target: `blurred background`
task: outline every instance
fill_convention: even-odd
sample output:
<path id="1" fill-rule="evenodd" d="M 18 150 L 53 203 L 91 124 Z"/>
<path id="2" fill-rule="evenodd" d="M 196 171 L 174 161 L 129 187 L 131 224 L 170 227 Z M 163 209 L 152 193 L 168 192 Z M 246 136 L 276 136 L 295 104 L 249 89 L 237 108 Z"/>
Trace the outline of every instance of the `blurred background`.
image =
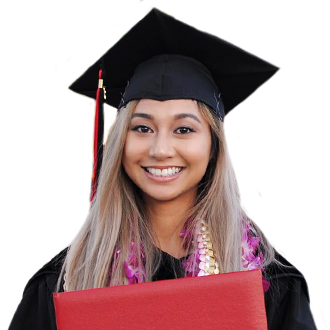
<path id="1" fill-rule="evenodd" d="M 279 72 L 226 117 L 225 124 L 230 152 L 239 183 L 244 208 L 248 214 L 261 228 L 276 248 L 305 275 L 310 291 L 312 312 L 319 330 L 330 327 L 329 302 L 329 268 L 328 254 L 330 162 L 328 145 L 330 140 L 329 117 L 329 57 L 329 1 L 311 1 L 218 0 L 188 1 L 180 0 L 66 1 L 18 1 L 1 3 L 0 19 L 1 43 L 0 62 L 1 106 L 0 115 L 1 171 L 3 178 L 0 191 L 1 209 L 1 280 L 2 284 L 0 329 L 6 329 L 19 303 L 26 283 L 35 272 L 70 243 L 82 225 L 89 209 L 89 198 L 92 163 L 94 101 L 69 91 L 67 87 L 104 53 L 139 20 L 155 7 L 197 28 L 218 36 L 280 67 Z M 106 106 L 105 113 L 107 131 L 115 117 L 116 110 Z"/>

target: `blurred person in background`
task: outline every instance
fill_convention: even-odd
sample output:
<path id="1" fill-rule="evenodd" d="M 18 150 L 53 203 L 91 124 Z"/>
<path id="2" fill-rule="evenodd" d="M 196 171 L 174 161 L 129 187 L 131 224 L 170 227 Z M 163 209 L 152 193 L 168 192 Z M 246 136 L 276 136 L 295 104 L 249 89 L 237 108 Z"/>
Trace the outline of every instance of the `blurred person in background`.
<path id="1" fill-rule="evenodd" d="M 32 163 L 26 165 L 22 173 L 22 176 L 20 181 L 21 187 L 16 200 L 15 209 L 15 223 L 20 224 L 29 224 L 36 223 L 34 224 L 44 223 L 49 221 L 49 214 L 47 214 L 41 201 L 36 192 L 42 183 L 44 179 L 43 171 L 39 165 Z"/>
<path id="2" fill-rule="evenodd" d="M 66 208 L 70 215 L 71 221 L 79 221 L 82 215 L 85 211 L 88 205 L 89 200 L 92 189 L 92 183 L 93 165 L 90 159 L 86 158 L 78 162 L 78 173 L 77 178 L 68 184 L 66 188 L 65 196 L 66 204 Z"/>
<path id="3" fill-rule="evenodd" d="M 16 149 L 9 149 L 6 153 L 2 164 L 5 168 L 3 173 L 0 176 L 0 225 L 9 225 L 15 223 L 14 213 L 15 209 L 15 203 L 19 187 L 17 181 L 19 177 L 22 165 L 22 155 L 20 151 Z"/>
<path id="4" fill-rule="evenodd" d="M 281 247 L 283 246 L 284 226 L 285 219 L 280 205 L 277 201 L 275 197 L 271 195 L 267 183 L 264 172 L 269 171 L 275 157 L 273 156 L 249 147 L 245 147 L 242 152 L 239 170 L 239 176 L 242 187 L 246 195 L 246 206 L 255 216 L 258 222 L 263 224 Z"/>

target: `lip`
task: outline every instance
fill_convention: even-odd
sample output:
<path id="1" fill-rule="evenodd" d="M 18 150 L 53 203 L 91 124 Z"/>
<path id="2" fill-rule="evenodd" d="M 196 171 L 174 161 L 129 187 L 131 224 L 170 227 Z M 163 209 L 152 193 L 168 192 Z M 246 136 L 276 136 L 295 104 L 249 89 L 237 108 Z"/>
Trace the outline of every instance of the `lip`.
<path id="1" fill-rule="evenodd" d="M 184 173 L 185 168 L 183 167 L 181 171 L 173 175 L 165 177 L 159 176 L 154 175 L 145 170 L 144 171 L 147 177 L 152 180 L 159 183 L 165 183 L 170 182 L 175 180 L 180 176 L 183 171 Z M 161 169 L 163 168 L 159 166 L 160 167 L 153 167 L 156 168 Z M 164 168 L 169 168 L 167 167 L 162 167 Z M 171 166 L 174 167 L 176 166 Z M 169 167 L 171 167 L 170 165 Z M 178 167 L 177 165 L 176 167 Z"/>
<path id="2" fill-rule="evenodd" d="M 163 169 L 171 168 L 175 167 L 179 167 L 183 169 L 184 168 L 183 166 L 173 165 L 167 165 L 163 166 L 140 166 L 145 169 L 148 168 Z"/>

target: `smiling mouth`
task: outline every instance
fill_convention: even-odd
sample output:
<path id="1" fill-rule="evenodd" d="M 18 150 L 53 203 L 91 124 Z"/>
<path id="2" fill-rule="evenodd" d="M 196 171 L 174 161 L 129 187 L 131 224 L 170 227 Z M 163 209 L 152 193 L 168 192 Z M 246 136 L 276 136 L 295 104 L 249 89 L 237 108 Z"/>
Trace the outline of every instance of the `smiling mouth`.
<path id="1" fill-rule="evenodd" d="M 160 177 L 166 177 L 174 175 L 180 172 L 185 168 L 181 167 L 170 167 L 161 169 L 157 168 L 149 167 L 142 167 L 145 171 L 153 175 Z"/>

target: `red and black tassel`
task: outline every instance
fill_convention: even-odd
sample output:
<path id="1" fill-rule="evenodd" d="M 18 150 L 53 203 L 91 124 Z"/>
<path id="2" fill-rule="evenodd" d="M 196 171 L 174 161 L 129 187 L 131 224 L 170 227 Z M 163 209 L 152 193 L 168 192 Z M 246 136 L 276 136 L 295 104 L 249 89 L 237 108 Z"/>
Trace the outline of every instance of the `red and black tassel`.
<path id="1" fill-rule="evenodd" d="M 105 87 L 103 84 L 105 74 L 103 69 L 99 69 L 99 80 L 98 87 L 96 95 L 96 107 L 95 111 L 94 132 L 94 145 L 93 150 L 94 148 L 93 155 L 94 153 L 93 168 L 92 180 L 90 200 L 92 204 L 94 198 L 96 194 L 99 176 L 101 168 L 103 155 L 103 146 L 104 124 L 104 115 L 103 104 L 106 97 L 105 92 Z"/>

